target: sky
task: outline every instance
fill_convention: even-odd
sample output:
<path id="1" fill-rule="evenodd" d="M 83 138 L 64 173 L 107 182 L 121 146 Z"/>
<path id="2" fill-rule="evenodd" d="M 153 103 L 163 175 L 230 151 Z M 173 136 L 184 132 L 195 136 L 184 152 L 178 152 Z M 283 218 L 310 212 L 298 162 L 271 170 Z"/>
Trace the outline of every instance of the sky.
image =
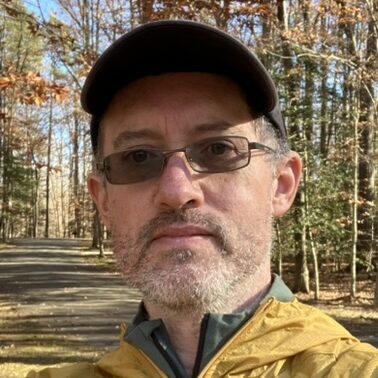
<path id="1" fill-rule="evenodd" d="M 59 13 L 58 10 L 59 8 L 54 0 L 23 0 L 24 3 L 27 8 L 38 16 L 38 17 L 41 16 L 41 11 L 42 11 L 44 18 L 48 20 L 49 19 L 52 12 Z"/>

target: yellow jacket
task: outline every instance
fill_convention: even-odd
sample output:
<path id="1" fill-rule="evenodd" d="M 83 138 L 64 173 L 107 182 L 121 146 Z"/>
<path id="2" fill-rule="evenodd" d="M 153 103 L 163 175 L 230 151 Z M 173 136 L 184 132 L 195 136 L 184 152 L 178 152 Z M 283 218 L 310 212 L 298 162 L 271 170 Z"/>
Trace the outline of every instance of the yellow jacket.
<path id="1" fill-rule="evenodd" d="M 335 321 L 317 309 L 300 303 L 296 300 L 290 303 L 279 302 L 274 297 L 260 307 L 256 313 L 219 351 L 203 369 L 198 377 L 205 378 L 226 377 L 230 378 L 263 377 L 288 377 L 305 378 L 332 377 L 378 378 L 378 351 L 372 345 L 361 343 Z M 144 352 L 121 340 L 120 347 L 106 355 L 95 364 L 81 363 L 59 368 L 47 368 L 38 373 L 30 372 L 26 378 L 157 378 L 166 376 Z"/>

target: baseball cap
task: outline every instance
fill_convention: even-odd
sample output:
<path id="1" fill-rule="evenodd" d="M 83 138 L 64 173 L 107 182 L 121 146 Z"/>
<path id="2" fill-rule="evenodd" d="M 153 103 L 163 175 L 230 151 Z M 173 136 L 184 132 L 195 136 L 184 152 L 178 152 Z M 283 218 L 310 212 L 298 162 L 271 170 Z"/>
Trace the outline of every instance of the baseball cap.
<path id="1" fill-rule="evenodd" d="M 201 72 L 219 74 L 230 78 L 240 86 L 256 116 L 266 116 L 282 138 L 286 138 L 286 131 L 279 104 L 276 88 L 270 75 L 255 54 L 244 44 L 232 36 L 214 27 L 199 22 L 178 20 L 163 20 L 142 25 L 123 35 L 107 48 L 94 65 L 88 75 L 81 94 L 81 104 L 85 111 L 92 115 L 91 126 L 91 138 L 93 150 L 96 151 L 99 123 L 111 100 L 118 91 L 129 83 L 146 76 L 155 75 L 171 72 Z"/>

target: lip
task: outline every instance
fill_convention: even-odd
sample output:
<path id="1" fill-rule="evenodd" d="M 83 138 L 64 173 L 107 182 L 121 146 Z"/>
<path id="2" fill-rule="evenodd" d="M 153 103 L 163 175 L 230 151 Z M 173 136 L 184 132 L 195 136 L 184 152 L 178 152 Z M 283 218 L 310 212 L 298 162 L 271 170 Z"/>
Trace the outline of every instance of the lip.
<path id="1" fill-rule="evenodd" d="M 213 235 L 206 229 L 196 226 L 185 225 L 187 226 L 172 226 L 159 231 L 153 237 L 152 241 L 155 241 L 167 238 L 176 239 L 180 239 L 180 238 L 184 239 L 194 237 L 202 236 L 202 237 L 206 236 L 208 237 Z"/>

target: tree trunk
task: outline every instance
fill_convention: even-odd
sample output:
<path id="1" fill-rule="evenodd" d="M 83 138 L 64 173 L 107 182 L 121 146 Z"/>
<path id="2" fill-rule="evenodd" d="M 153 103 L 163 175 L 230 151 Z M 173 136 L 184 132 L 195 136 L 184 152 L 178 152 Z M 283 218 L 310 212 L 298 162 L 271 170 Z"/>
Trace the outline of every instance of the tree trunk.
<path id="1" fill-rule="evenodd" d="M 320 122 L 320 154 L 323 160 L 326 159 L 328 150 L 329 135 L 327 125 L 329 121 L 327 117 L 328 113 L 328 89 L 327 80 L 328 64 L 324 59 L 320 64 L 320 70 L 321 84 L 320 93 L 321 99 Z M 321 34 L 325 35 L 326 31 L 326 21 L 325 17 L 321 19 Z M 325 53 L 325 46 L 323 45 L 322 49 L 322 53 Z"/>
<path id="2" fill-rule="evenodd" d="M 285 113 L 288 126 L 288 133 L 294 142 L 300 140 L 300 130 L 299 126 L 301 119 L 299 112 L 299 105 L 298 101 L 300 96 L 299 91 L 299 82 L 298 73 L 294 74 L 295 63 L 293 51 L 288 40 L 286 39 L 285 34 L 288 30 L 288 21 L 287 2 L 284 0 L 277 0 L 277 15 L 281 28 L 282 55 L 285 57 L 282 62 L 287 83 L 286 90 L 286 109 Z M 309 292 L 309 276 L 307 264 L 306 247 L 306 228 L 304 224 L 304 195 L 301 187 L 297 194 L 295 202 L 296 211 L 294 213 L 295 223 L 303 226 L 296 231 L 294 237 L 297 251 L 296 260 L 296 274 L 294 291 L 298 291 Z"/>
<path id="3" fill-rule="evenodd" d="M 98 223 L 98 212 L 96 207 L 94 203 L 93 204 L 95 212 L 94 210 L 94 212 L 95 214 L 92 219 L 92 228 L 93 232 L 92 237 L 92 243 L 91 248 L 93 249 L 97 249 L 99 245 L 99 229 L 97 225 Z"/>
<path id="4" fill-rule="evenodd" d="M 2 182 L 3 186 L 2 191 L 1 220 L 1 239 L 4 243 L 11 237 L 12 207 L 12 183 L 11 174 L 13 167 L 13 155 L 11 146 L 12 140 L 12 130 L 13 116 L 9 108 L 5 106 L 5 95 L 2 99 L 4 112 L 8 112 L 9 116 L 4 122 L 3 145 L 2 144 L 3 152 L 3 166 L 2 175 L 3 173 Z"/>
<path id="5" fill-rule="evenodd" d="M 279 276 L 282 277 L 282 257 L 281 238 L 281 232 L 279 219 L 278 219 L 275 224 L 276 231 L 277 253 L 278 255 L 276 259 L 276 269 Z"/>
<path id="6" fill-rule="evenodd" d="M 37 238 L 38 236 L 38 229 L 39 209 L 39 173 L 38 168 L 35 168 L 34 173 L 35 184 L 34 193 L 33 214 L 33 238 Z"/>
<path id="7" fill-rule="evenodd" d="M 95 205 L 93 203 L 93 205 L 95 209 L 95 214 L 93 218 L 93 231 L 92 248 L 94 249 L 98 248 L 99 250 L 99 256 L 100 258 L 104 257 L 103 235 L 103 229 L 98 210 L 97 209 Z"/>
<path id="8" fill-rule="evenodd" d="M 301 209 L 302 217 L 301 215 L 302 223 L 300 246 L 300 250 L 296 257 L 296 274 L 294 291 L 297 292 L 310 293 L 310 287 L 309 283 L 310 281 L 309 276 L 309 272 L 307 260 L 307 239 L 306 226 L 304 221 L 305 217 L 304 204 L 304 191 L 301 191 L 300 196 Z"/>
<path id="9" fill-rule="evenodd" d="M 102 225 L 98 212 L 98 210 L 96 210 L 96 220 L 98 231 L 98 240 L 99 254 L 99 258 L 103 258 L 104 257 L 104 253 L 103 236 L 103 229 Z"/>
<path id="10" fill-rule="evenodd" d="M 315 283 L 314 298 L 317 300 L 321 299 L 320 298 L 320 286 L 319 271 L 318 264 L 317 251 L 316 249 L 314 240 L 311 229 L 309 229 L 309 236 L 311 249 L 311 253 L 313 258 L 314 270 L 314 285 Z"/>
<path id="11" fill-rule="evenodd" d="M 358 123 L 356 120 L 354 127 L 354 173 L 353 188 L 352 217 L 352 244 L 350 262 L 350 272 L 351 276 L 350 289 L 350 296 L 353 301 L 356 297 L 356 264 L 357 254 L 358 232 L 358 169 L 359 165 L 358 128 Z"/>
<path id="12" fill-rule="evenodd" d="M 74 237 L 80 237 L 81 235 L 80 206 L 79 185 L 79 121 L 77 111 L 74 111 L 74 118 L 73 153 L 73 184 L 74 206 Z"/>
<path id="13" fill-rule="evenodd" d="M 295 285 L 293 291 L 296 292 L 310 293 L 309 280 L 309 272 L 307 262 L 307 253 L 305 252 L 301 252 L 303 253 L 299 253 L 295 256 L 296 270 Z M 303 245 L 305 245 L 304 242 Z"/>
<path id="14" fill-rule="evenodd" d="M 374 147 L 374 118 L 375 106 L 374 102 L 375 78 L 369 73 L 377 71 L 377 38 L 373 19 L 370 19 L 368 27 L 368 33 L 366 45 L 366 53 L 364 58 L 366 73 L 361 79 L 359 95 L 360 102 L 359 123 L 360 132 L 358 142 L 360 155 L 358 171 L 359 195 L 360 204 L 358 208 L 358 232 L 357 249 L 358 253 L 367 263 L 368 270 L 372 270 L 372 262 L 375 236 L 374 223 L 374 217 L 376 213 L 376 209 L 374 205 L 375 197 L 375 171 L 374 164 L 372 159 Z M 371 5 L 375 7 L 374 12 L 378 8 L 377 3 Z"/>
<path id="15" fill-rule="evenodd" d="M 49 109 L 49 117 L 48 140 L 47 160 L 46 171 L 46 205 L 45 222 L 45 226 L 44 237 L 47 238 L 49 237 L 49 222 L 50 200 L 50 176 L 51 154 L 52 131 L 53 115 L 52 96 L 50 96 Z"/>

